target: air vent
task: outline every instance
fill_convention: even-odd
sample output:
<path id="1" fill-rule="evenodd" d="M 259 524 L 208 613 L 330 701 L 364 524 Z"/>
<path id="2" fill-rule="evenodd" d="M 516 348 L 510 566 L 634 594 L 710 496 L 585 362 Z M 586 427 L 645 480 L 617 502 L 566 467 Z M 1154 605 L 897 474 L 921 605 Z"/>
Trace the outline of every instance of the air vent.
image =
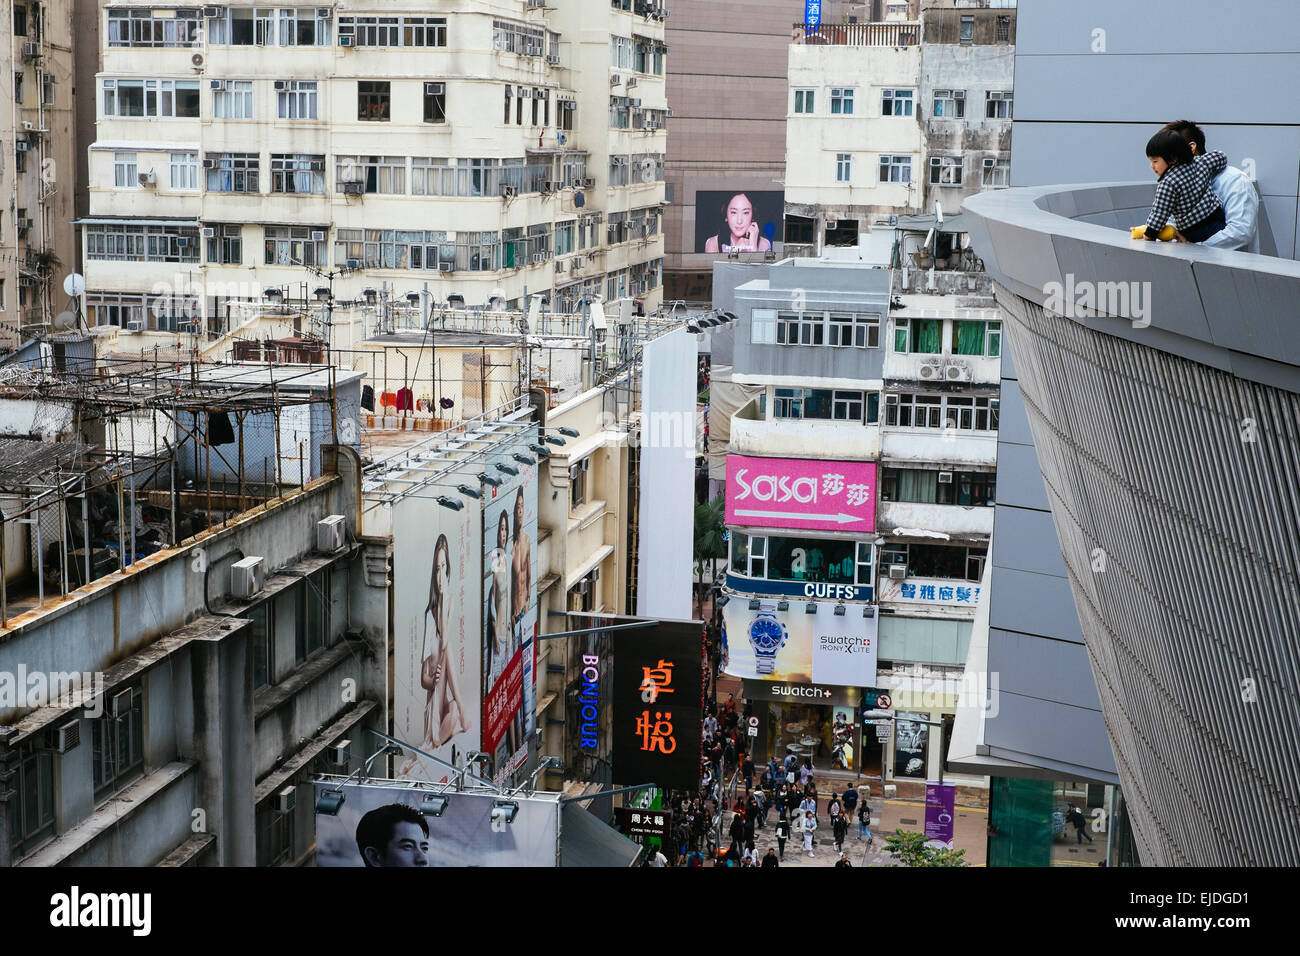
<path id="1" fill-rule="evenodd" d="M 343 515 L 330 515 L 317 522 L 317 550 L 326 553 L 333 553 L 342 549 L 346 542 L 346 523 Z"/>
<path id="2" fill-rule="evenodd" d="M 242 559 L 231 566 L 231 592 L 236 598 L 247 599 L 251 598 L 261 591 L 264 583 L 264 562 L 261 556 L 253 556 Z"/>

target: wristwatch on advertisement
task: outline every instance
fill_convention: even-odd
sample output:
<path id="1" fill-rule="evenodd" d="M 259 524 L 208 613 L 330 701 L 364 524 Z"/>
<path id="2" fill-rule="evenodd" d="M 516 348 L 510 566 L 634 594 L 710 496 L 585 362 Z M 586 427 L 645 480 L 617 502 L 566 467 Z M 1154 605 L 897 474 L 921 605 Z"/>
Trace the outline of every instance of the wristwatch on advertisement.
<path id="1" fill-rule="evenodd" d="M 759 612 L 749 626 L 749 640 L 755 652 L 757 660 L 756 672 L 761 675 L 769 675 L 774 672 L 775 658 L 777 653 L 784 645 L 788 639 L 788 630 L 784 624 L 777 619 L 775 612 L 769 609 Z"/>

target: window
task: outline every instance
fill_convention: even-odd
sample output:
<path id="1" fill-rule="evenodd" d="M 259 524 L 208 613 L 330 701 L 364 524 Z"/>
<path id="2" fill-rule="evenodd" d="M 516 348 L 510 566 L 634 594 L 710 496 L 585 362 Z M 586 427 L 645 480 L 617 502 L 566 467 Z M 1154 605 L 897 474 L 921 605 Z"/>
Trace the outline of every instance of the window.
<path id="1" fill-rule="evenodd" d="M 545 31 L 537 27 L 510 21 L 494 20 L 492 41 L 493 51 L 513 53 L 528 56 L 543 56 L 545 52 Z M 628 43 L 630 52 L 630 41 L 623 41 Z M 629 58 L 628 67 L 632 64 Z"/>
<path id="2" fill-rule="evenodd" d="M 886 563 L 883 555 L 889 555 L 888 563 L 907 564 L 908 576 L 980 580 L 984 561 L 987 555 L 987 547 L 959 547 L 940 545 L 890 543 L 887 550 L 882 553 L 882 565 Z"/>
<path id="3" fill-rule="evenodd" d="M 741 533 L 733 532 L 731 536 L 731 568 L 733 572 L 750 577 L 766 578 L 766 557 L 767 539 L 763 536 L 751 536 Z"/>
<path id="4" fill-rule="evenodd" d="M 312 8 L 299 9 L 279 9 L 279 46 L 299 46 L 330 45 L 330 38 L 329 32 L 330 22 L 329 16 L 321 17 L 322 8 Z"/>
<path id="5" fill-rule="evenodd" d="M 301 662 L 317 651 L 329 644 L 331 591 L 330 568 L 326 567 L 310 575 L 299 587 L 300 599 L 298 603 L 296 619 L 295 649 L 296 661 Z"/>
<path id="6" fill-rule="evenodd" d="M 87 319 L 89 326 L 110 325 L 124 327 L 131 322 L 137 322 L 143 325 L 144 315 L 144 297 L 140 295 L 124 295 L 108 293 L 98 293 L 87 297 Z"/>
<path id="7" fill-rule="evenodd" d="M 458 242 L 448 241 L 446 232 L 361 229 L 339 229 L 336 234 L 335 251 L 335 264 L 341 266 L 351 261 L 366 268 L 438 270 L 440 263 L 454 264 L 457 260 Z"/>
<path id="8" fill-rule="evenodd" d="M 810 89 L 804 90 L 794 90 L 794 113 L 799 114 L 813 114 L 815 111 L 815 91 Z"/>
<path id="9" fill-rule="evenodd" d="M 200 10 L 191 8 L 159 11 L 163 16 L 155 17 L 154 11 L 147 9 L 109 9 L 108 14 L 108 47 L 192 47 L 200 45 Z"/>
<path id="10" fill-rule="evenodd" d="M 851 174 L 851 154 L 841 154 L 836 155 L 836 181 L 845 183 L 850 182 Z"/>
<path id="11" fill-rule="evenodd" d="M 894 182 L 899 183 L 910 183 L 912 179 L 912 157 L 908 156 L 888 155 L 881 155 L 880 160 L 880 183 Z"/>
<path id="12" fill-rule="evenodd" d="M 170 188 L 180 190 L 195 190 L 199 189 L 198 164 L 198 154 L 193 152 L 174 152 L 169 154 Z"/>
<path id="13" fill-rule="evenodd" d="M 891 394 L 886 397 L 886 425 L 902 427 L 980 431 L 996 431 L 999 423 L 999 398 L 908 394 Z"/>
<path id="14" fill-rule="evenodd" d="M 611 36 L 610 41 L 611 53 L 610 64 L 613 69 L 631 69 L 633 57 L 632 42 L 630 38 Z"/>
<path id="15" fill-rule="evenodd" d="M 729 566 L 732 573 L 748 577 L 779 581 L 809 582 L 871 586 L 872 582 L 872 546 L 870 542 L 842 539 L 748 535 L 734 531 L 731 536 Z"/>
<path id="16" fill-rule="evenodd" d="M 137 154 L 133 152 L 114 152 L 114 184 L 116 188 L 137 188 L 139 184 L 137 178 Z"/>
<path id="17" fill-rule="evenodd" d="M 963 160 L 961 156 L 932 156 L 930 160 L 930 171 L 929 182 L 933 185 L 962 185 Z"/>
<path id="18" fill-rule="evenodd" d="M 343 191 L 343 182 L 361 182 L 364 193 L 393 194 L 405 194 L 407 190 L 405 185 L 406 159 L 400 156 L 336 156 L 337 191 Z"/>
<path id="19" fill-rule="evenodd" d="M 960 22 L 960 36 L 959 41 L 961 45 L 971 45 L 973 42 L 974 26 L 974 19 L 973 15 L 962 15 Z"/>
<path id="20" fill-rule="evenodd" d="M 446 123 L 446 84 L 441 82 L 424 82 L 424 123 Z"/>
<path id="21" fill-rule="evenodd" d="M 6 305 L 4 279 L 0 279 L 0 311 L 5 311 Z"/>
<path id="22" fill-rule="evenodd" d="M 296 806 L 287 813 L 281 813 L 278 808 L 278 801 L 275 796 L 265 800 L 257 807 L 255 820 L 256 834 L 256 866 L 261 867 L 271 867 L 290 862 L 293 854 L 293 836 L 295 828 Z"/>
<path id="23" fill-rule="evenodd" d="M 895 339 L 894 350 L 899 353 L 928 354 L 936 355 L 942 353 L 942 335 L 943 321 L 936 319 L 910 319 L 903 317 L 895 317 Z"/>
<path id="24" fill-rule="evenodd" d="M 933 96 L 933 107 L 932 114 L 934 118 L 963 118 L 965 114 L 965 90 L 943 90 L 935 89 Z"/>
<path id="25" fill-rule="evenodd" d="M 942 471 L 930 469 L 887 468 L 882 469 L 880 500 L 914 503 L 972 506 L 993 506 L 995 502 L 996 473 Z"/>
<path id="26" fill-rule="evenodd" d="M 13 31 L 16 36 L 27 36 L 27 10 L 25 5 L 17 3 L 14 7 L 14 24 Z"/>
<path id="27" fill-rule="evenodd" d="M 445 47 L 447 43 L 447 17 L 434 17 L 414 16 L 408 17 L 340 16 L 338 22 L 339 45 L 368 46 Z"/>
<path id="28" fill-rule="evenodd" d="M 127 691 L 115 691 L 107 695 L 110 707 L 116 709 L 121 705 L 118 700 L 119 693 L 130 693 L 130 701 L 117 716 L 109 713 L 92 721 L 92 750 L 94 797 L 96 801 L 101 801 L 143 774 L 143 733 L 142 692 L 138 687 Z"/>
<path id="29" fill-rule="evenodd" d="M 253 119 L 253 82 L 249 80 L 243 81 L 233 80 L 229 81 L 212 81 L 221 85 L 213 88 L 213 116 L 217 119 Z"/>
<path id="30" fill-rule="evenodd" d="M 358 81 L 358 119 L 365 121 L 390 121 L 391 93 L 391 83 L 387 81 Z"/>
<path id="31" fill-rule="evenodd" d="M 993 357 L 1000 355 L 1000 321 L 978 321 L 960 320 L 954 322 L 954 354 Z"/>
<path id="32" fill-rule="evenodd" d="M 324 238 L 316 239 L 312 238 L 312 233 L 317 232 L 323 236 L 323 230 L 314 230 L 310 227 L 266 226 L 264 230 L 264 264 L 269 265 L 291 265 L 320 266 L 326 265 Z"/>
<path id="33" fill-rule="evenodd" d="M 10 768 L 14 775 L 7 783 L 9 794 L 9 832 L 7 836 L 15 860 L 28 854 L 43 842 L 54 835 L 55 816 L 54 795 L 54 763 L 52 751 L 32 743 L 24 743 L 17 746 Z"/>
<path id="34" fill-rule="evenodd" d="M 867 402 L 865 424 L 879 424 L 879 413 L 880 393 L 876 392 L 869 392 L 867 395 Z"/>
<path id="35" fill-rule="evenodd" d="M 214 236 L 207 240 L 207 259 L 209 263 L 229 265 L 242 265 L 242 227 L 237 224 L 222 224 L 214 227 Z"/>
<path id="36" fill-rule="evenodd" d="M 783 419 L 841 421 L 859 423 L 863 421 L 864 393 L 860 391 L 804 388 L 777 388 L 774 393 L 773 412 L 774 419 Z"/>
<path id="37" fill-rule="evenodd" d="M 879 348 L 880 316 L 873 314 L 847 313 L 829 313 L 828 345 L 842 347 Z"/>
<path id="38" fill-rule="evenodd" d="M 837 115 L 851 115 L 853 111 L 854 88 L 831 88 L 831 113 Z"/>
<path id="39" fill-rule="evenodd" d="M 103 101 L 103 116 L 108 117 L 180 117 L 195 118 L 200 115 L 198 81 L 184 80 L 157 80 L 103 79 L 102 83 Z"/>
<path id="40" fill-rule="evenodd" d="M 259 170 L 259 155 L 254 153 L 224 153 L 222 154 L 210 154 L 204 162 L 207 168 L 206 187 L 209 192 L 242 193 L 260 193 L 258 176 Z"/>
<path id="41" fill-rule="evenodd" d="M 104 261 L 161 262 L 199 262 L 199 234 L 197 228 L 181 226 L 146 226 L 119 224 L 92 224 L 85 227 L 87 258 Z"/>
<path id="42" fill-rule="evenodd" d="M 1006 15 L 1002 15 L 996 17 L 996 43 L 1009 43 L 1011 17 Z"/>
<path id="43" fill-rule="evenodd" d="M 891 426 L 940 429 L 942 425 L 942 401 L 939 395 L 920 395 L 904 394 L 896 395 L 887 395 L 886 424 Z"/>
<path id="44" fill-rule="evenodd" d="M 982 165 L 983 176 L 982 185 L 986 188 L 1005 187 L 1009 185 L 1009 159 L 1004 158 L 984 157 Z"/>
<path id="45" fill-rule="evenodd" d="M 628 185 L 630 183 L 628 157 L 624 155 L 610 156 L 609 175 L 609 181 L 608 185 L 612 187 Z"/>
<path id="46" fill-rule="evenodd" d="M 272 193 L 307 194 L 324 194 L 324 155 L 294 154 L 271 154 Z"/>
<path id="47" fill-rule="evenodd" d="M 777 319 L 777 344 L 820 345 L 824 344 L 824 330 L 823 315 L 819 313 L 793 313 L 781 312 Z"/>
<path id="48" fill-rule="evenodd" d="M 24 101 L 24 73 L 16 71 L 14 74 L 14 102 L 21 105 Z"/>
<path id="49" fill-rule="evenodd" d="M 987 91 L 986 96 L 986 118 L 1013 119 L 1013 93 L 1009 91 Z"/>
<path id="50" fill-rule="evenodd" d="M 882 116 L 904 116 L 909 117 L 913 115 L 914 91 L 909 89 L 883 89 L 882 94 Z"/>
<path id="51" fill-rule="evenodd" d="M 279 119 L 318 119 L 318 81 L 276 81 L 277 113 Z"/>
<path id="52" fill-rule="evenodd" d="M 585 458 L 570 465 L 571 509 L 576 509 L 585 503 L 587 499 L 586 482 L 590 459 Z"/>
<path id="53" fill-rule="evenodd" d="M 247 614 L 252 623 L 250 641 L 253 653 L 253 685 L 255 689 L 273 683 L 274 673 L 273 669 L 274 625 L 273 602 L 266 601 L 259 604 Z"/>

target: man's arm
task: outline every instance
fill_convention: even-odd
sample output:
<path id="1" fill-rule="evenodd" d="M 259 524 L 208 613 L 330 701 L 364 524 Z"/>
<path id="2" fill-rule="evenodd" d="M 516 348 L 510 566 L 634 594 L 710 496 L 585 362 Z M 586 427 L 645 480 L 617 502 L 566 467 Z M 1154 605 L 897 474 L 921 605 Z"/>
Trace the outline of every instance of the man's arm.
<path id="1" fill-rule="evenodd" d="M 1204 241 L 1201 245 L 1230 249 L 1239 249 L 1249 244 L 1256 232 L 1259 206 L 1259 199 L 1253 184 L 1245 174 L 1234 168 L 1230 167 L 1214 179 L 1212 185 L 1224 209 L 1226 221 L 1225 228 Z"/>

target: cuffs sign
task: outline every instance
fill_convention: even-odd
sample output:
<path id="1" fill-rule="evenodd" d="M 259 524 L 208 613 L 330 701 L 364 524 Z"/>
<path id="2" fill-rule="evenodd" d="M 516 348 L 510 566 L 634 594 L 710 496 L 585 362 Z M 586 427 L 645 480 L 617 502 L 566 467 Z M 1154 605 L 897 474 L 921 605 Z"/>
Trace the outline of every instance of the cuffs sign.
<path id="1" fill-rule="evenodd" d="M 729 455 L 727 459 L 726 520 L 727 525 L 855 532 L 874 532 L 875 513 L 877 465 L 873 462 L 827 461 Z"/>

